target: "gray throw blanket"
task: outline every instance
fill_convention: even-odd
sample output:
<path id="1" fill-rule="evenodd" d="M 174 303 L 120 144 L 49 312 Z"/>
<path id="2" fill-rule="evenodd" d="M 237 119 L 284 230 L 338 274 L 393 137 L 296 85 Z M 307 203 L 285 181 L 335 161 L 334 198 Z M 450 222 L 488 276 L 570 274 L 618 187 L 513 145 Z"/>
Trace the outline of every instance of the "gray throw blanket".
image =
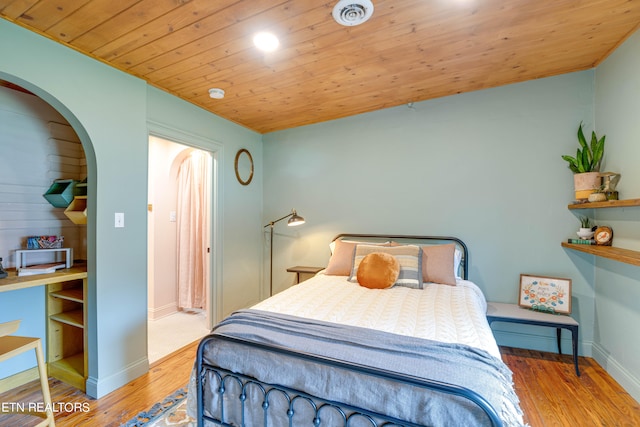
<path id="1" fill-rule="evenodd" d="M 444 343 L 362 328 L 249 309 L 236 312 L 216 326 L 212 333 L 273 345 L 422 378 L 427 378 L 468 388 L 483 396 L 495 409 L 505 425 L 522 426 L 522 414 L 511 381 L 512 373 L 503 362 L 483 350 L 460 344 Z M 399 385 L 391 381 L 333 367 L 328 367 L 278 354 L 254 349 L 248 351 L 234 343 L 215 341 L 204 352 L 204 362 L 253 377 L 267 383 L 281 384 L 330 400 L 342 402 L 423 425 L 443 426 L 462 425 L 488 425 L 489 420 L 477 406 L 460 397 L 419 389 L 410 385 Z M 207 392 L 208 399 L 216 400 L 215 393 Z"/>

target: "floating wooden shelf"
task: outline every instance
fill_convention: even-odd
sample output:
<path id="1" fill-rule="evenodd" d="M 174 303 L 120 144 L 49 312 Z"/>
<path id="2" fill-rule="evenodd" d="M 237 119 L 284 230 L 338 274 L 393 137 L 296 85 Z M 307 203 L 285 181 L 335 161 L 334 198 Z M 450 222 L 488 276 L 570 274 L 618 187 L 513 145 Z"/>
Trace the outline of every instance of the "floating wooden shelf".
<path id="1" fill-rule="evenodd" d="M 577 203 L 568 205 L 568 209 L 584 209 L 607 208 L 614 208 L 640 206 L 640 199 L 629 199 L 625 200 L 612 200 L 600 202 L 595 202 Z"/>
<path id="2" fill-rule="evenodd" d="M 571 244 L 562 241 L 562 246 L 566 248 L 587 253 L 625 263 L 633 265 L 640 266 L 640 251 L 638 251 L 608 246 Z M 568 209 L 588 209 L 611 208 L 619 208 L 640 206 L 640 199 L 627 199 L 625 200 L 613 200 L 598 202 L 577 203 L 568 205 Z"/>
<path id="3" fill-rule="evenodd" d="M 637 251 L 609 246 L 588 245 L 574 244 L 570 244 L 562 241 L 562 246 L 566 248 L 583 252 L 606 258 L 625 263 L 640 266 L 640 251 Z"/>

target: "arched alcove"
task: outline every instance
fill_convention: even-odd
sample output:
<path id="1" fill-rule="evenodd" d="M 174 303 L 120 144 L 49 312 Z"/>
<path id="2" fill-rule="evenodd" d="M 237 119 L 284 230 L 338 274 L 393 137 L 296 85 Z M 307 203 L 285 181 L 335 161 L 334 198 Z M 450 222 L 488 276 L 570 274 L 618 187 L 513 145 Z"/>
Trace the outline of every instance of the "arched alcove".
<path id="1" fill-rule="evenodd" d="M 85 295 L 85 308 L 87 312 L 87 322 L 84 326 L 87 332 L 88 341 L 87 345 L 89 364 L 88 376 L 91 374 L 96 357 L 96 300 L 95 295 L 96 237 L 96 195 L 97 165 L 94 148 L 86 130 L 77 116 L 61 102 L 45 90 L 19 77 L 0 72 L 0 80 L 9 83 L 2 86 L 18 90 L 35 96 L 58 112 L 73 129 L 82 146 L 84 153 L 84 159 L 86 163 L 87 195 L 86 253 L 87 271 L 87 295 Z M 31 314 L 25 312 L 25 316 L 30 316 Z"/>

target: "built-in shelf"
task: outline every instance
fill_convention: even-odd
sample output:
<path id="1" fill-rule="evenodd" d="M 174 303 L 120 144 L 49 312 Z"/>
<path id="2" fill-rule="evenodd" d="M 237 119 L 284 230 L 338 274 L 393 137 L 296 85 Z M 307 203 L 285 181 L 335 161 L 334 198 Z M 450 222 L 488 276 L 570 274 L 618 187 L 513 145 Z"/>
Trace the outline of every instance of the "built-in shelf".
<path id="1" fill-rule="evenodd" d="M 16 271 L 11 268 L 9 276 L 0 280 L 0 299 L 3 292 L 42 286 L 46 286 L 46 310 L 47 314 L 46 331 L 47 366 L 49 376 L 53 377 L 81 390 L 86 392 L 86 381 L 88 374 L 88 355 L 87 351 L 88 335 L 86 325 L 87 314 L 86 309 L 87 276 L 86 267 L 81 264 L 74 267 L 58 270 L 52 273 L 41 274 L 26 276 L 18 276 Z"/>
<path id="2" fill-rule="evenodd" d="M 604 208 L 627 207 L 640 206 L 640 199 L 629 199 L 625 200 L 612 200 L 600 202 L 593 202 L 577 203 L 568 205 L 568 209 L 589 209 Z"/>
<path id="3" fill-rule="evenodd" d="M 85 390 L 86 386 L 85 385 L 86 380 L 85 375 L 85 354 L 82 352 L 48 363 L 48 368 L 50 375 L 56 378 L 64 378 L 65 382 L 81 390 Z"/>
<path id="4" fill-rule="evenodd" d="M 562 246 L 566 248 L 591 254 L 601 257 L 611 259 L 616 261 L 633 265 L 640 266 L 640 251 L 626 249 L 610 246 L 571 244 L 562 241 Z M 640 206 L 640 199 L 627 199 L 625 200 L 613 200 L 598 202 L 577 203 L 568 205 L 568 209 L 588 209 L 611 208 L 619 208 Z"/>
<path id="5" fill-rule="evenodd" d="M 566 248 L 591 254 L 598 256 L 633 265 L 640 266 L 640 251 L 637 251 L 609 246 L 590 245 L 570 244 L 562 241 L 562 246 Z"/>
<path id="6" fill-rule="evenodd" d="M 83 314 L 83 310 L 81 309 L 74 310 L 55 314 L 50 315 L 50 319 L 73 326 L 80 328 L 84 328 Z"/>
<path id="7" fill-rule="evenodd" d="M 87 351 L 88 335 L 85 327 L 87 316 L 85 304 L 87 280 L 85 275 L 84 279 L 49 284 L 47 288 L 47 312 L 48 316 L 47 329 L 47 358 L 49 375 L 83 391 L 86 391 L 86 380 L 88 372 L 88 356 Z"/>
<path id="8" fill-rule="evenodd" d="M 72 301 L 80 303 L 84 303 L 83 289 L 79 288 L 73 288 L 69 289 L 65 289 L 49 293 L 53 297 L 54 297 Z"/>

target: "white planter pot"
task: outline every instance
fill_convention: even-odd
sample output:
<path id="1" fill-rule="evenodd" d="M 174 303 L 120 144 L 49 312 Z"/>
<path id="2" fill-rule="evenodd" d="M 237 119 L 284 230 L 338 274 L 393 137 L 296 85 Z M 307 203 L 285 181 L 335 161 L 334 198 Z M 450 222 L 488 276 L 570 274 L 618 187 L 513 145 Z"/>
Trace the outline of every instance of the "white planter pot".
<path id="1" fill-rule="evenodd" d="M 580 228 L 576 235 L 578 235 L 580 239 L 590 239 L 593 237 L 594 233 L 591 228 Z"/>

